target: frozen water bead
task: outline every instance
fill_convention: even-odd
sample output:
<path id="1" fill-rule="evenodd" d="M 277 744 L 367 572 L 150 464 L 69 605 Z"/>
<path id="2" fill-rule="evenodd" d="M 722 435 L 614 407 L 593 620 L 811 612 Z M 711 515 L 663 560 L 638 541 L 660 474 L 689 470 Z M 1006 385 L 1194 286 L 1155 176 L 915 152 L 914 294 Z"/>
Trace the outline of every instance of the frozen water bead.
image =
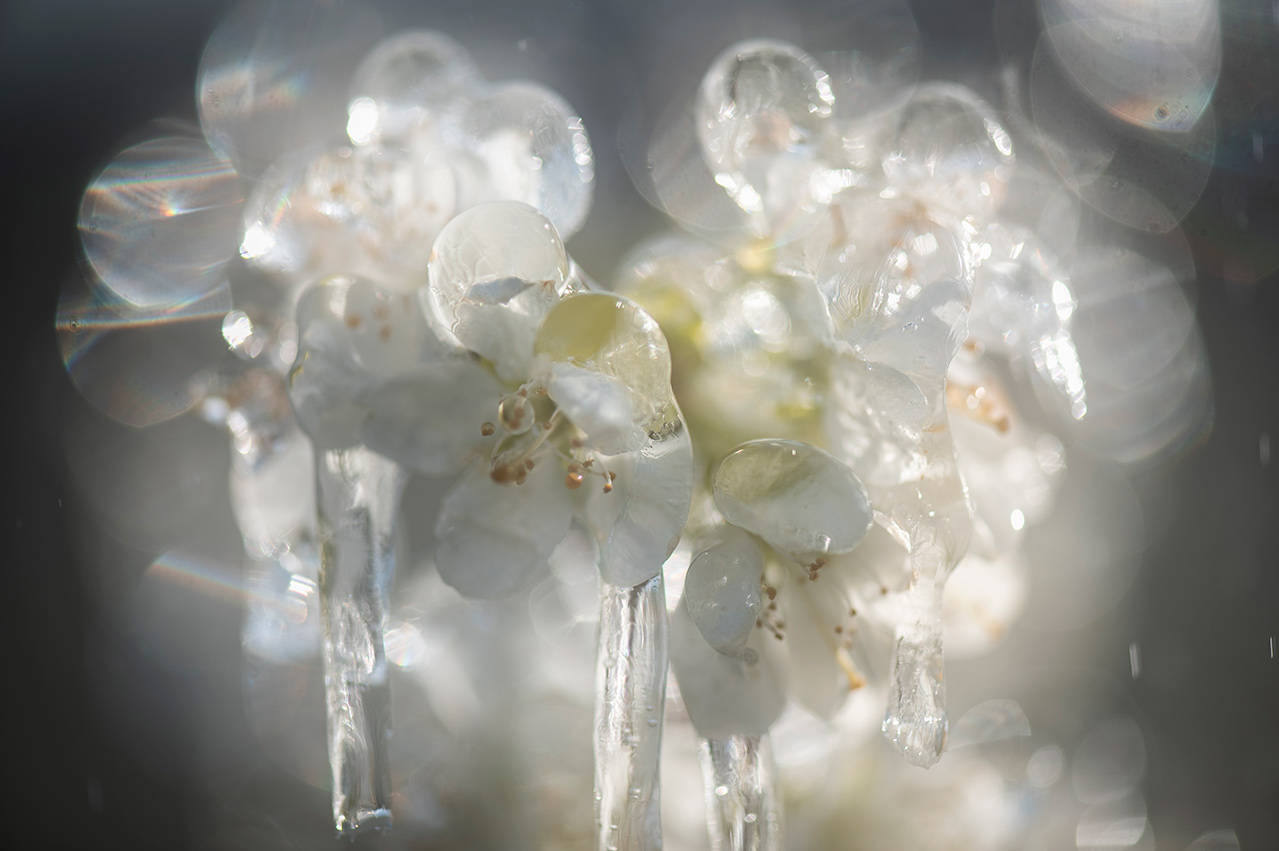
<path id="1" fill-rule="evenodd" d="M 157 306 L 190 303 L 211 292 L 222 280 L 223 265 L 233 255 L 240 232 L 241 186 L 230 164 L 212 151 L 201 138 L 170 136 L 146 141 L 122 150 L 90 183 L 81 202 L 78 224 L 86 256 L 103 283 L 124 301 L 137 306 Z"/>
<path id="2" fill-rule="evenodd" d="M 537 334 L 534 351 L 552 364 L 548 389 L 553 400 L 562 407 L 571 420 L 587 431 L 588 440 L 603 443 L 598 448 L 610 454 L 637 447 L 626 442 L 637 429 L 655 438 L 671 433 L 678 420 L 670 383 L 671 360 L 666 341 L 657 323 L 631 300 L 609 293 L 581 293 L 564 298 L 548 312 Z M 600 408 L 609 398 L 608 387 L 598 382 L 583 381 L 582 371 L 621 385 L 628 393 L 628 403 L 611 406 L 615 414 L 608 416 Z M 586 428 L 593 421 L 598 428 Z"/>
<path id="3" fill-rule="evenodd" d="M 425 292 L 426 302 L 442 329 L 454 335 L 459 343 L 494 362 L 502 379 L 525 378 L 536 330 L 546 312 L 567 289 L 568 258 L 561 240 L 552 223 L 534 208 L 520 202 L 500 201 L 475 206 L 452 219 L 436 239 L 429 264 L 429 285 Z"/>
<path id="4" fill-rule="evenodd" d="M 919 86 L 900 114 L 895 134 L 883 161 L 884 172 L 890 182 L 918 198 L 931 208 L 958 218 L 976 214 L 987 215 L 999 207 L 1014 162 L 1011 138 L 999 122 L 993 108 L 970 89 L 955 84 L 934 82 Z"/>
<path id="5" fill-rule="evenodd" d="M 590 207 L 593 193 L 594 161 L 589 139 L 581 121 L 570 105 L 554 92 L 531 83 L 521 82 L 501 85 L 464 104 L 457 121 L 457 143 L 473 151 L 486 165 L 493 197 L 525 202 L 541 211 L 565 239 L 582 227 Z"/>
<path id="6" fill-rule="evenodd" d="M 830 117 L 834 100 L 827 76 L 809 55 L 784 41 L 758 40 L 738 43 L 719 55 L 703 77 L 698 104 L 698 130 L 705 156 L 714 171 L 742 171 L 749 158 L 810 150 L 816 144 L 825 120 Z"/>
<path id="7" fill-rule="evenodd" d="M 357 145 L 401 141 L 415 129 L 432 123 L 451 100 L 479 79 L 479 74 L 470 56 L 462 46 L 444 34 L 429 30 L 410 30 L 381 41 L 364 59 L 356 71 L 351 85 L 347 129 L 352 142 Z"/>
<path id="8" fill-rule="evenodd" d="M 761 607 L 762 556 L 756 543 L 743 532 L 727 527 L 720 531 L 718 539 L 694 558 L 686 574 L 684 592 L 689 614 L 708 644 L 719 652 L 738 657 L 744 651 Z"/>
<path id="9" fill-rule="evenodd" d="M 745 443 L 723 460 L 713 476 L 714 502 L 729 522 L 761 537 L 778 552 L 801 561 L 826 554 L 847 552 L 855 548 L 871 527 L 872 511 L 866 489 L 849 467 L 821 449 L 798 441 L 764 439 Z"/>
<path id="10" fill-rule="evenodd" d="M 242 3 L 219 24 L 206 46 L 197 77 L 197 103 L 201 126 L 212 147 L 233 162 L 242 174 L 256 174 L 283 155 L 316 143 L 339 140 L 346 120 L 346 87 L 357 64 L 382 34 L 381 19 L 371 5 L 362 2 L 318 3 L 307 0 L 283 0 L 268 4 Z"/>

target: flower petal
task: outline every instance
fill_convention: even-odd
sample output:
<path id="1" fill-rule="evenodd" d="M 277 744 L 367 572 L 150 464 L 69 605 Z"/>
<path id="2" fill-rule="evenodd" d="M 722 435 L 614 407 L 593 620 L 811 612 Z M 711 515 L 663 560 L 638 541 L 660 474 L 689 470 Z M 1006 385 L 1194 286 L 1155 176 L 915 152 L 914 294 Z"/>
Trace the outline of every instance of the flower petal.
<path id="1" fill-rule="evenodd" d="M 701 735 L 708 738 L 719 738 L 734 735 L 759 736 L 766 732 L 782 711 L 786 700 L 768 655 L 755 648 L 747 647 L 747 655 L 754 661 L 750 662 L 722 654 L 708 644 L 689 615 L 684 598 L 671 615 L 670 632 L 670 661 L 680 687 L 680 692 L 691 720 Z"/>
<path id="2" fill-rule="evenodd" d="M 635 413 L 629 390 L 620 382 L 602 373 L 565 363 L 552 365 L 546 388 L 550 397 L 572 422 L 585 433 L 585 444 L 612 456 L 639 448 L 645 436 L 635 422 Z"/>
<path id="3" fill-rule="evenodd" d="M 562 486 L 557 465 L 545 463 L 532 471 L 524 485 L 499 484 L 491 479 L 486 467 L 473 467 L 457 483 L 446 498 L 437 518 L 435 533 L 439 541 L 434 561 L 443 580 L 468 598 L 498 598 L 508 596 L 530 585 L 545 567 L 552 552 L 568 532 L 573 511 L 567 490 Z"/>
<path id="4" fill-rule="evenodd" d="M 369 448 L 418 472 L 428 475 L 445 475 L 459 472 L 469 453 L 488 441 L 481 435 L 481 424 L 492 417 L 502 390 L 500 384 L 479 365 L 468 361 L 453 361 L 433 364 L 383 382 L 361 399 L 369 412 L 361 433 L 363 441 Z"/>
<path id="5" fill-rule="evenodd" d="M 656 575 L 677 544 L 686 522 L 691 501 L 692 449 L 687 433 L 681 425 L 676 432 L 660 440 L 649 439 L 641 450 L 605 459 L 605 468 L 617 474 L 612 493 L 596 493 L 586 507 L 587 518 L 600 542 L 601 572 L 605 580 L 619 587 L 632 587 Z"/>

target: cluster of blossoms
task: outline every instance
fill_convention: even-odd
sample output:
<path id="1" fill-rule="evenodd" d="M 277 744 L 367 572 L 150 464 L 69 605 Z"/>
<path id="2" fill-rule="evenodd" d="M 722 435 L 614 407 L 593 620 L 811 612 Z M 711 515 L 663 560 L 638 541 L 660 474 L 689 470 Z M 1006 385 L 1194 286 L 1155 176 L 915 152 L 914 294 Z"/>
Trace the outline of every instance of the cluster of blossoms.
<path id="1" fill-rule="evenodd" d="M 598 847 L 654 847 L 661 839 L 658 770 L 669 649 L 681 701 L 702 742 L 713 841 L 777 848 L 781 820 L 766 737 L 789 702 L 831 720 L 857 689 L 887 692 L 881 730 L 910 763 L 933 766 L 948 744 L 942 633 L 953 654 L 994 644 L 1021 608 L 1020 535 L 1049 510 L 1063 444 L 1016 408 L 1013 385 L 1025 379 L 1049 409 L 1081 422 L 1090 399 L 1071 323 L 1077 302 L 1065 269 L 1041 238 L 1044 209 L 1032 209 L 1042 177 L 1017 166 L 1012 140 L 989 105 L 960 85 L 920 84 L 871 114 L 847 114 L 814 58 L 781 41 L 745 41 L 720 54 L 703 79 L 694 116 L 704 201 L 716 218 L 638 245 L 606 289 L 571 260 L 562 242 L 582 227 L 592 199 L 592 149 L 580 121 L 558 95 L 530 83 L 487 84 L 461 47 L 437 33 L 409 32 L 379 43 L 354 71 L 343 144 L 261 160 L 232 57 L 207 52 L 200 99 L 203 138 L 175 137 L 130 148 L 89 190 L 82 219 L 87 257 L 106 286 L 138 309 L 165 305 L 164 294 L 116 285 L 121 243 L 96 240 L 120 211 L 119 172 L 161 148 L 206 178 L 193 194 L 234 218 L 204 229 L 236 237 L 237 257 L 217 257 L 212 237 L 173 265 L 201 269 L 197 290 L 226 270 L 232 299 L 221 332 L 239 360 L 200 384 L 201 411 L 233 435 L 232 503 L 255 568 L 243 643 L 259 659 L 295 659 L 322 648 L 335 819 L 339 830 L 390 823 L 388 623 L 401 493 L 410 474 L 451 480 L 434 521 L 436 575 L 464 597 L 493 600 L 526 592 L 581 532 L 600 572 L 594 748 Z"/>
<path id="2" fill-rule="evenodd" d="M 999 205 L 1015 175 L 1012 142 L 990 107 L 971 91 L 949 84 L 921 84 L 897 107 L 875 116 L 842 117 L 825 73 L 800 49 L 778 42 L 748 42 L 730 48 L 711 66 L 700 89 L 697 127 L 702 154 L 714 180 L 741 208 L 736 228 L 718 228 L 711 241 L 666 235 L 636 249 L 617 286 L 652 311 L 672 342 L 675 392 L 687 414 L 700 464 L 692 553 L 673 630 L 673 664 L 693 723 L 708 736 L 761 736 L 781 711 L 786 693 L 825 718 L 884 664 L 876 636 L 888 633 L 893 646 L 884 732 L 911 762 L 931 766 L 945 747 L 947 728 L 942 660 L 943 586 L 966 555 L 974 578 L 950 608 L 952 628 L 969 642 L 1005 628 L 1013 612 L 1000 610 L 1000 586 L 1015 586 L 1017 534 L 1046 510 L 1062 446 L 1024 423 L 1004 387 L 1005 364 L 1041 366 L 1052 387 L 1067 393 L 1078 379 L 1067 322 L 1069 293 L 1064 275 L 1048 266 L 1032 232 L 1000 219 Z"/>

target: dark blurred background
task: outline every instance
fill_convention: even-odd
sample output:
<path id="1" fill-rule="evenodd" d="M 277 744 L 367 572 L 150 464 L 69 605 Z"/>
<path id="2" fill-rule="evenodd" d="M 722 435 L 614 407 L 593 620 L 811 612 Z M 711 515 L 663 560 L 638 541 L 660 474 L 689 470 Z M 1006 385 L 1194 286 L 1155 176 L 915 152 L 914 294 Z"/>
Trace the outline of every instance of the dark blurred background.
<path id="1" fill-rule="evenodd" d="M 15 369 L 6 469 L 5 648 L 11 669 L 3 690 L 5 734 L 11 745 L 4 769 L 5 846 L 19 848 L 202 848 L 278 838 L 278 847 L 328 847 L 326 794 L 254 759 L 241 708 L 238 667 L 218 660 L 236 657 L 238 607 L 212 607 L 201 632 L 227 652 L 194 650 L 189 667 L 156 661 L 110 613 L 113 604 L 156 556 L 141 540 L 110 533 L 98 519 L 112 507 L 112 486 L 131 490 L 132 505 L 151 504 L 160 518 L 175 499 L 192 505 L 175 531 L 189 539 L 235 542 L 224 477 L 210 480 L 182 456 L 157 454 L 142 471 L 109 464 L 154 437 L 121 425 L 88 407 L 67 378 L 53 332 L 54 307 L 77 254 L 76 213 L 83 186 L 126 135 L 155 117 L 195 118 L 193 88 L 202 45 L 230 4 L 211 0 L 9 0 L 0 6 L 0 167 L 8 215 L 2 232 L 6 288 L 5 356 Z M 1145 797 L 1159 847 L 1179 851 L 1205 830 L 1231 826 L 1245 851 L 1279 848 L 1279 513 L 1276 508 L 1279 443 L 1279 159 L 1219 168 L 1183 227 L 1196 257 L 1197 307 L 1215 386 L 1215 422 L 1209 438 L 1154 471 L 1129 471 L 1147 533 L 1140 568 L 1121 600 L 1097 619 L 1060 632 L 1061 647 L 1087 648 L 1093 667 L 1109 675 L 1152 743 Z M 823 20 L 846 18 L 856 3 L 708 3 L 547 0 L 526 3 L 475 1 L 458 4 L 381 3 L 388 30 L 422 24 L 449 32 L 472 50 L 490 79 L 531 75 L 559 90 L 581 112 L 595 144 L 598 180 L 593 218 L 569 247 L 593 276 L 606 279 L 625 247 L 662 224 L 626 178 L 616 142 L 618 130 L 637 95 L 661 96 L 655 80 L 700 72 L 706 56 L 743 35 L 821 33 Z M 922 36 L 923 78 L 959 78 L 993 98 L 1000 57 L 994 33 L 995 4 L 986 0 L 916 0 L 912 6 Z M 1256 124 L 1252 131 L 1279 152 L 1273 82 L 1247 63 L 1233 63 L 1229 43 L 1218 94 Z M 225 459 L 226 439 L 204 424 L 183 418 L 160 425 L 192 452 Z M 97 491 L 74 473 L 81 464 L 94 464 Z M 1264 3 L 1257 26 L 1277 26 Z M 1050 658 L 1022 662 L 1051 668 Z"/>

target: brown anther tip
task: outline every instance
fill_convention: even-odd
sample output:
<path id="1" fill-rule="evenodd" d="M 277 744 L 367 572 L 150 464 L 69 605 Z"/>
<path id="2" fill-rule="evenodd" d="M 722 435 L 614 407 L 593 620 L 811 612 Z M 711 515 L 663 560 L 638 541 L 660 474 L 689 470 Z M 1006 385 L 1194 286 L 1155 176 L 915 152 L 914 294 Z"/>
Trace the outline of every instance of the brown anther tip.
<path id="1" fill-rule="evenodd" d="M 612 492 L 613 486 L 611 482 L 605 482 L 603 486 L 603 492 L 606 494 Z"/>
<path id="2" fill-rule="evenodd" d="M 345 323 L 349 329 L 356 330 L 362 325 L 362 318 L 358 315 L 353 314 L 346 318 Z"/>
<path id="3" fill-rule="evenodd" d="M 776 611 L 778 607 L 775 602 L 770 602 L 767 608 L 770 611 Z"/>
<path id="4" fill-rule="evenodd" d="M 582 463 L 583 468 L 588 469 L 592 467 L 595 462 L 595 458 L 590 458 Z"/>
<path id="5" fill-rule="evenodd" d="M 763 624 L 761 619 L 757 619 L 755 624 L 757 628 L 762 628 Z"/>
<path id="6" fill-rule="evenodd" d="M 577 449 L 581 448 L 583 445 L 583 439 L 575 437 L 570 440 L 570 444 L 572 448 Z"/>
<path id="7" fill-rule="evenodd" d="M 842 634 L 843 632 L 843 627 L 837 624 L 834 628 L 834 632 L 837 634 Z"/>
<path id="8" fill-rule="evenodd" d="M 774 635 L 775 639 L 779 641 L 783 640 L 783 636 L 779 633 L 774 633 Z"/>
<path id="9" fill-rule="evenodd" d="M 534 469 L 535 463 L 532 458 L 527 458 L 524 463 L 525 469 L 530 471 Z"/>
<path id="10" fill-rule="evenodd" d="M 850 615 L 855 616 L 857 615 L 857 610 L 854 608 L 850 608 L 849 613 L 850 611 Z"/>
<path id="11" fill-rule="evenodd" d="M 541 424 L 541 428 L 546 431 L 548 431 L 554 426 L 550 421 L 546 421 Z"/>
<path id="12" fill-rule="evenodd" d="M 810 573 L 808 577 L 809 581 L 816 581 L 818 577 L 817 573 Z"/>
<path id="13" fill-rule="evenodd" d="M 886 595 L 889 593 L 889 589 L 885 586 L 881 586 L 880 591 L 881 595 Z"/>
<path id="14" fill-rule="evenodd" d="M 614 472 L 610 471 L 608 475 L 609 475 L 609 477 L 610 481 L 614 481 L 618 478 L 616 472 Z"/>
<path id="15" fill-rule="evenodd" d="M 567 467 L 567 471 L 571 474 L 580 473 L 582 466 L 576 462 L 570 463 Z"/>
<path id="16" fill-rule="evenodd" d="M 378 335 L 383 342 L 389 341 L 392 333 L 392 328 L 389 324 L 381 326 L 379 330 Z"/>
<path id="17" fill-rule="evenodd" d="M 1007 433 L 1010 428 L 1010 419 L 1006 416 L 1002 416 L 996 421 L 995 426 L 998 431 L 1002 434 Z"/>
<path id="18" fill-rule="evenodd" d="M 771 601 L 777 597 L 777 590 L 770 586 L 765 586 L 765 592 Z"/>
<path id="19" fill-rule="evenodd" d="M 495 432 L 495 425 L 490 422 L 484 422 L 480 429 L 482 436 L 492 436 Z"/>
<path id="20" fill-rule="evenodd" d="M 527 398 L 528 394 L 528 390 L 526 387 L 522 387 L 517 391 L 517 395 L 523 398 Z"/>

